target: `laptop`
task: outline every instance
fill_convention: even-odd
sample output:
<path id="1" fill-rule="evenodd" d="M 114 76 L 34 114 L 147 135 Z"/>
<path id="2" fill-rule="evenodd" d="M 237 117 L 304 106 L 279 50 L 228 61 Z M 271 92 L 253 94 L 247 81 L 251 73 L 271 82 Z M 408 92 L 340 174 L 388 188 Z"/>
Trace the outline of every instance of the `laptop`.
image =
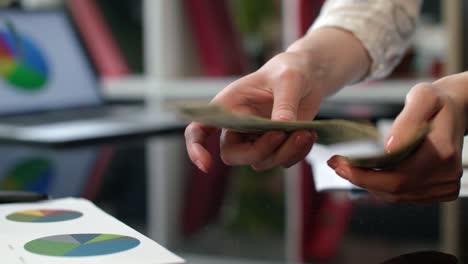
<path id="1" fill-rule="evenodd" d="M 107 105 L 100 91 L 98 79 L 72 23 L 64 9 L 41 11 L 28 11 L 16 9 L 0 9 L 0 142 L 18 142 L 56 146 L 62 146 L 127 137 L 163 134 L 183 131 L 185 125 L 168 113 L 147 113 L 143 107 L 111 107 Z"/>

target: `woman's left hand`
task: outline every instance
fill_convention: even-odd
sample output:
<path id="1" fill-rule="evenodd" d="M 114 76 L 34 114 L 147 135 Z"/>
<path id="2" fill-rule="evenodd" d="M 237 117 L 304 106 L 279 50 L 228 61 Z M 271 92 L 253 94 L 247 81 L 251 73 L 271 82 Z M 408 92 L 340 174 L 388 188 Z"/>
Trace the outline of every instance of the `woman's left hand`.
<path id="1" fill-rule="evenodd" d="M 328 165 L 340 176 L 378 196 L 386 200 L 395 202 L 404 201 L 418 202 L 451 201 L 458 197 L 460 186 L 460 181 L 463 171 L 461 160 L 461 153 L 465 131 L 465 98 L 468 93 L 468 78 L 466 73 L 446 77 L 433 83 L 421 83 L 411 89 L 406 98 L 405 107 L 396 119 L 391 129 L 385 145 L 385 151 L 390 153 L 408 142 L 417 129 L 427 122 L 432 122 L 433 128 L 426 138 L 416 151 L 395 168 L 386 170 L 376 170 L 354 167 L 347 163 L 343 157 L 335 156 L 328 161 Z"/>

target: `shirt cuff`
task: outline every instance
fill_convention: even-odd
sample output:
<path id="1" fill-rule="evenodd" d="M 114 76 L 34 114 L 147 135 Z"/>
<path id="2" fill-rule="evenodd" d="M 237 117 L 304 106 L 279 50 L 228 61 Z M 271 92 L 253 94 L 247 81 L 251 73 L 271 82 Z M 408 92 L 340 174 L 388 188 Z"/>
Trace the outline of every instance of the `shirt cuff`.
<path id="1" fill-rule="evenodd" d="M 394 26 L 388 24 L 382 23 L 382 21 L 375 18 L 375 14 L 370 13 L 366 15 L 360 14 L 342 14 L 337 12 L 327 14 L 319 17 L 310 30 L 314 30 L 323 27 L 336 27 L 351 32 L 362 44 L 367 51 L 371 59 L 371 66 L 367 76 L 364 77 L 364 80 L 379 79 L 387 76 L 396 67 L 403 57 L 410 42 L 410 36 L 412 32 L 405 38 L 401 36 L 401 33 L 396 30 Z"/>

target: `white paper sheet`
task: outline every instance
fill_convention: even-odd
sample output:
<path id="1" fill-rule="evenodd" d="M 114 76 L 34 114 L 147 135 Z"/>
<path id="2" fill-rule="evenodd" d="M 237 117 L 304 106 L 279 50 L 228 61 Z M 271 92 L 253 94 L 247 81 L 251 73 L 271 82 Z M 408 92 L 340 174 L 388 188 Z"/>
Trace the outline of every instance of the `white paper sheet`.
<path id="1" fill-rule="evenodd" d="M 89 201 L 83 199 L 69 198 L 33 203 L 14 204 L 0 205 L 0 256 L 2 256 L 0 263 L 25 264 L 95 264 L 99 263 L 126 264 L 130 263 L 149 264 L 176 263 L 185 263 L 182 259 L 167 250 L 158 244 L 119 221 L 101 210 Z M 24 245 L 33 240 L 48 236 L 72 234 L 79 234 L 81 233 L 116 234 L 135 238 L 141 241 L 139 245 L 131 249 L 117 253 L 105 255 L 86 257 L 52 257 L 31 253 L 24 249 Z M 44 223 L 29 223 L 10 221 L 6 217 L 11 214 L 19 211 L 45 209 L 54 210 L 71 210 L 83 213 L 83 216 L 75 219 L 60 222 Z M 4 263 L 3 259 L 9 260 Z"/>
<path id="2" fill-rule="evenodd" d="M 343 156 L 361 155 L 365 156 L 375 154 L 382 150 L 374 141 L 360 141 L 358 142 L 338 144 L 327 146 L 316 144 L 308 155 L 306 159 L 312 166 L 315 186 L 317 191 L 332 190 L 347 190 L 355 188 L 359 188 L 348 181 L 338 176 L 327 164 L 327 160 L 334 155 L 345 155 Z"/>
<path id="3" fill-rule="evenodd" d="M 468 197 L 468 169 L 464 169 L 463 171 L 463 175 L 461 179 L 461 186 L 460 190 L 459 197 Z"/>

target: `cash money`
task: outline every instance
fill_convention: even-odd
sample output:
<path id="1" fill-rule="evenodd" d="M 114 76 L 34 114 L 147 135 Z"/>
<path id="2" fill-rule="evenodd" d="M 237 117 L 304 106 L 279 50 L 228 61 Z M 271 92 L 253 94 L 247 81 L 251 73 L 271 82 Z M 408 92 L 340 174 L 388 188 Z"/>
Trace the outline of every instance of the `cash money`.
<path id="1" fill-rule="evenodd" d="M 352 165 L 357 167 L 373 169 L 390 169 L 395 167 L 406 158 L 412 154 L 422 143 L 432 128 L 431 124 L 427 123 L 417 130 L 415 134 L 409 141 L 409 142 L 396 151 L 389 153 L 383 153 L 379 155 L 363 157 L 345 157 L 348 162 Z"/>
<path id="2" fill-rule="evenodd" d="M 359 122 L 339 119 L 304 121 L 292 121 L 288 122 L 278 121 L 273 121 L 269 119 L 255 116 L 242 114 L 229 111 L 219 105 L 210 104 L 206 105 L 195 105 L 179 106 L 177 110 L 180 116 L 184 119 L 190 121 L 194 121 L 215 127 L 222 128 L 231 129 L 235 131 L 251 133 L 262 133 L 273 130 L 289 132 L 305 129 L 311 129 L 317 132 L 317 143 L 326 145 L 359 140 L 379 140 L 379 132 L 377 128 L 367 122 Z M 373 169 L 389 169 L 395 167 L 403 160 L 414 152 L 431 130 L 431 125 L 427 124 L 419 129 L 408 143 L 398 150 L 391 153 L 383 153 L 372 156 L 360 157 L 345 157 L 350 164 L 357 167 Z"/>
<path id="3" fill-rule="evenodd" d="M 210 126 L 230 129 L 235 131 L 253 133 L 262 133 L 274 130 L 289 132 L 306 129 L 311 129 L 317 132 L 317 143 L 325 145 L 356 140 L 366 140 L 364 139 L 378 140 L 379 133 L 376 127 L 366 122 L 357 122 L 345 120 L 339 120 L 335 119 L 331 120 L 295 121 L 286 122 L 282 121 L 273 121 L 269 119 L 250 115 L 241 114 L 229 111 L 220 106 L 211 104 L 209 105 L 183 106 L 179 108 L 180 116 L 186 120 L 199 122 Z"/>

